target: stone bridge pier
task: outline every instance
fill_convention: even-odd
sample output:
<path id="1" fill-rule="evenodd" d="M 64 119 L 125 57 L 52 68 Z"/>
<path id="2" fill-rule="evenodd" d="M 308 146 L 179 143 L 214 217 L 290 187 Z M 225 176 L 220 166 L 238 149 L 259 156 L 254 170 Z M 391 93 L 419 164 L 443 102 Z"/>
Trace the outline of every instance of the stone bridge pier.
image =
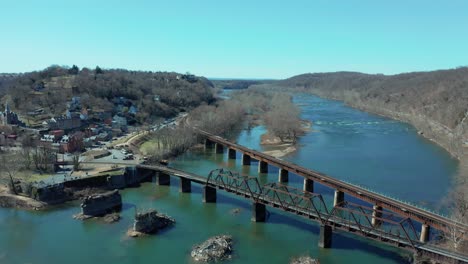
<path id="1" fill-rule="evenodd" d="M 224 147 L 223 145 L 219 143 L 215 143 L 215 153 L 220 154 L 222 154 L 224 151 Z"/>
<path id="2" fill-rule="evenodd" d="M 208 139 L 205 139 L 205 149 L 212 149 L 215 143 Z"/>
<path id="3" fill-rule="evenodd" d="M 156 184 L 159 185 L 170 185 L 170 175 L 160 171 L 157 171 L 155 175 L 156 180 Z"/>
<path id="4" fill-rule="evenodd" d="M 332 228 L 330 225 L 322 224 L 320 227 L 320 232 L 319 237 L 318 246 L 322 248 L 330 248 L 332 244 Z"/>
<path id="5" fill-rule="evenodd" d="M 344 193 L 342 191 L 336 190 L 335 189 L 334 197 L 334 201 L 333 205 L 334 207 L 337 206 L 341 205 L 344 201 Z"/>
<path id="6" fill-rule="evenodd" d="M 310 179 L 304 178 L 303 191 L 308 192 L 312 192 L 313 194 L 314 190 L 314 181 Z"/>
<path id="7" fill-rule="evenodd" d="M 278 174 L 278 182 L 281 183 L 288 182 L 289 180 L 289 174 L 288 170 L 284 169 L 281 169 L 280 167 Z"/>
<path id="8" fill-rule="evenodd" d="M 243 153 L 242 156 L 242 165 L 251 165 L 251 157 L 247 154 Z"/>
<path id="9" fill-rule="evenodd" d="M 202 192 L 203 198 L 203 202 L 206 203 L 216 203 L 217 197 L 217 195 L 216 191 L 217 191 L 215 187 L 208 186 L 204 186 Z"/>
<path id="10" fill-rule="evenodd" d="M 382 222 L 379 218 L 383 217 L 382 216 L 382 207 L 377 205 L 374 205 L 373 207 L 372 220 L 371 222 L 372 226 L 376 227 L 380 226 Z"/>
<path id="11" fill-rule="evenodd" d="M 191 191 L 191 180 L 188 179 L 183 177 L 180 177 L 179 188 L 179 192 L 184 193 L 190 193 Z"/>
<path id="12" fill-rule="evenodd" d="M 231 159 L 236 159 L 236 150 L 235 150 L 231 148 L 229 148 L 228 151 L 228 158 Z"/>
<path id="13" fill-rule="evenodd" d="M 429 241 L 430 227 L 430 226 L 426 224 L 422 224 L 420 238 L 420 242 L 425 243 Z"/>
<path id="14" fill-rule="evenodd" d="M 258 165 L 258 172 L 261 173 L 268 173 L 268 163 L 264 161 L 259 160 Z"/>
<path id="15" fill-rule="evenodd" d="M 266 218 L 266 212 L 267 212 L 265 204 L 254 202 L 252 205 L 252 216 L 251 220 L 255 222 L 265 222 Z"/>

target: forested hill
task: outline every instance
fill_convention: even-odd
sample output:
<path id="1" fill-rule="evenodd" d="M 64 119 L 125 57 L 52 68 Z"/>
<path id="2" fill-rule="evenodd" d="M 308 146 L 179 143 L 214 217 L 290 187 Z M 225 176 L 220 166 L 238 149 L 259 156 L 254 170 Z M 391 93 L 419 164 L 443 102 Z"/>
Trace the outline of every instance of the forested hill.
<path id="1" fill-rule="evenodd" d="M 21 114 L 39 109 L 52 116 L 64 114 L 68 103 L 72 97 L 80 97 L 82 106 L 92 111 L 115 111 L 115 98 L 123 97 L 139 110 L 135 116 L 137 121 L 144 122 L 156 117 L 168 117 L 203 104 L 213 101 L 214 85 L 205 78 L 187 74 L 163 72 L 154 72 L 132 71 L 117 69 L 89 69 L 85 68 L 81 69 L 75 66 L 71 68 L 52 66 L 41 71 L 31 72 L 13 76 L 4 74 L 4 78 L 0 78 L 0 101 L 2 106 L 7 100 L 14 111 L 18 111 Z"/>
<path id="2" fill-rule="evenodd" d="M 276 82 L 274 86 L 282 89 L 286 88 L 313 93 L 323 97 L 341 100 L 352 106 L 408 122 L 412 124 L 426 136 L 434 140 L 457 156 L 462 156 L 468 147 L 468 68 L 464 67 L 455 69 L 426 72 L 417 72 L 394 75 L 374 75 L 352 72 L 319 73 L 299 75 L 288 79 Z"/>

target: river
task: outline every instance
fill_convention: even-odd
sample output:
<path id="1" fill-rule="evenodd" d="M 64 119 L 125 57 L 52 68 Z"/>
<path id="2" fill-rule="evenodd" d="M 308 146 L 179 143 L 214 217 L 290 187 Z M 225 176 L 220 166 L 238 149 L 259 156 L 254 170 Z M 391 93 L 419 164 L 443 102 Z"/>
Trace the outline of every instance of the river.
<path id="1" fill-rule="evenodd" d="M 231 234 L 234 238 L 234 259 L 229 263 L 287 263 L 293 256 L 308 255 L 320 259 L 321 263 L 403 263 L 406 252 L 340 232 L 334 233 L 332 249 L 321 249 L 317 247 L 319 225 L 302 218 L 269 208 L 270 213 L 266 223 L 254 223 L 250 221 L 250 203 L 218 190 L 218 202 L 214 204 L 202 204 L 201 186 L 193 184 L 191 193 L 178 193 L 178 180 L 173 178 L 170 187 L 144 183 L 141 187 L 122 190 L 124 205 L 121 222 L 113 224 L 105 224 L 98 220 L 78 221 L 71 217 L 80 211 L 77 201 L 46 212 L 31 212 L 12 209 L 0 209 L 0 263 L 192 263 L 189 256 L 192 246 L 218 234 Z M 441 148 L 418 135 L 414 128 L 406 124 L 352 109 L 339 102 L 320 98 L 310 95 L 295 95 L 294 100 L 302 109 L 302 118 L 313 121 L 313 130 L 299 140 L 299 150 L 283 158 L 295 163 L 374 190 L 392 196 L 435 210 L 440 209 L 440 202 L 451 187 L 451 182 L 458 169 L 458 162 Z M 226 155 L 199 150 L 187 153 L 172 162 L 172 166 L 206 176 L 212 169 L 223 167 L 257 176 L 262 183 L 277 181 L 277 169 L 270 167 L 269 173 L 258 175 L 255 162 L 249 167 L 240 165 L 240 159 L 228 160 Z M 131 227 L 135 208 L 142 209 L 154 208 L 175 218 L 177 222 L 175 227 L 152 236 L 135 239 L 125 237 L 126 230 Z M 262 126 L 240 133 L 238 143 L 259 150 L 264 149 L 259 144 L 259 137 L 265 130 Z M 322 192 L 328 201 L 333 190 L 317 186 L 315 191 Z M 290 185 L 302 185 L 302 178 L 290 174 Z M 234 209 L 241 209 L 237 214 Z"/>

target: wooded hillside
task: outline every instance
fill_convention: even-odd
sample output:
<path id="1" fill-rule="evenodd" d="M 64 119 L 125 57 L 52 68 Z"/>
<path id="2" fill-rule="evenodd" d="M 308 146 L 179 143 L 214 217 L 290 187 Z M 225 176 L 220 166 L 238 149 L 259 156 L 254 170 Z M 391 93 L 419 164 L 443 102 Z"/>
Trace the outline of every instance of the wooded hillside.
<path id="1" fill-rule="evenodd" d="M 17 75 L 12 78 L 0 78 L 0 95 L 3 95 L 2 103 L 8 101 L 13 109 L 21 114 L 39 108 L 52 115 L 62 115 L 66 109 L 66 103 L 74 96 L 80 97 L 84 108 L 97 108 L 110 111 L 115 106 L 112 102 L 115 98 L 124 97 L 130 100 L 138 109 L 137 120 L 144 122 L 156 117 L 170 117 L 181 111 L 193 108 L 203 103 L 209 103 L 214 100 L 213 94 L 214 90 L 211 82 L 204 78 L 191 75 L 165 72 L 153 72 L 131 71 L 117 69 L 103 70 L 98 67 L 93 70 L 85 68 L 81 69 L 75 66 L 71 68 L 52 66 L 44 70 Z"/>

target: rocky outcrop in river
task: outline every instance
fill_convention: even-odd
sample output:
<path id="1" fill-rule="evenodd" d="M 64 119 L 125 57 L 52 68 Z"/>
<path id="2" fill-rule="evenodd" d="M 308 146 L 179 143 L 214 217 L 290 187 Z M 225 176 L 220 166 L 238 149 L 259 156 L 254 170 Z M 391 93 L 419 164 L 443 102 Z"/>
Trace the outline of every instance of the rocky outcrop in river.
<path id="1" fill-rule="evenodd" d="M 98 194 L 88 196 L 83 199 L 81 206 L 82 212 L 78 215 L 74 218 L 83 219 L 92 217 L 101 216 L 120 210 L 122 206 L 122 199 L 120 194 L 118 190 L 114 190 L 109 192 Z"/>
<path id="2" fill-rule="evenodd" d="M 232 243 L 233 245 L 232 237 L 227 235 L 222 235 L 216 236 L 210 238 L 206 241 L 194 247 L 191 253 L 191 257 L 196 261 L 203 262 L 213 262 L 229 259 L 232 257 Z"/>
<path id="3" fill-rule="evenodd" d="M 293 258 L 290 263 L 291 264 L 320 264 L 320 262 L 316 259 L 314 259 L 308 256 L 300 256 L 302 257 Z"/>
<path id="4" fill-rule="evenodd" d="M 134 224 L 132 229 L 128 231 L 128 235 L 132 237 L 136 237 L 140 236 L 144 234 L 150 234 L 155 233 L 159 230 L 163 229 L 174 224 L 175 220 L 168 216 L 164 214 L 159 213 L 155 210 L 150 210 L 146 212 L 141 212 L 136 214 Z"/>

